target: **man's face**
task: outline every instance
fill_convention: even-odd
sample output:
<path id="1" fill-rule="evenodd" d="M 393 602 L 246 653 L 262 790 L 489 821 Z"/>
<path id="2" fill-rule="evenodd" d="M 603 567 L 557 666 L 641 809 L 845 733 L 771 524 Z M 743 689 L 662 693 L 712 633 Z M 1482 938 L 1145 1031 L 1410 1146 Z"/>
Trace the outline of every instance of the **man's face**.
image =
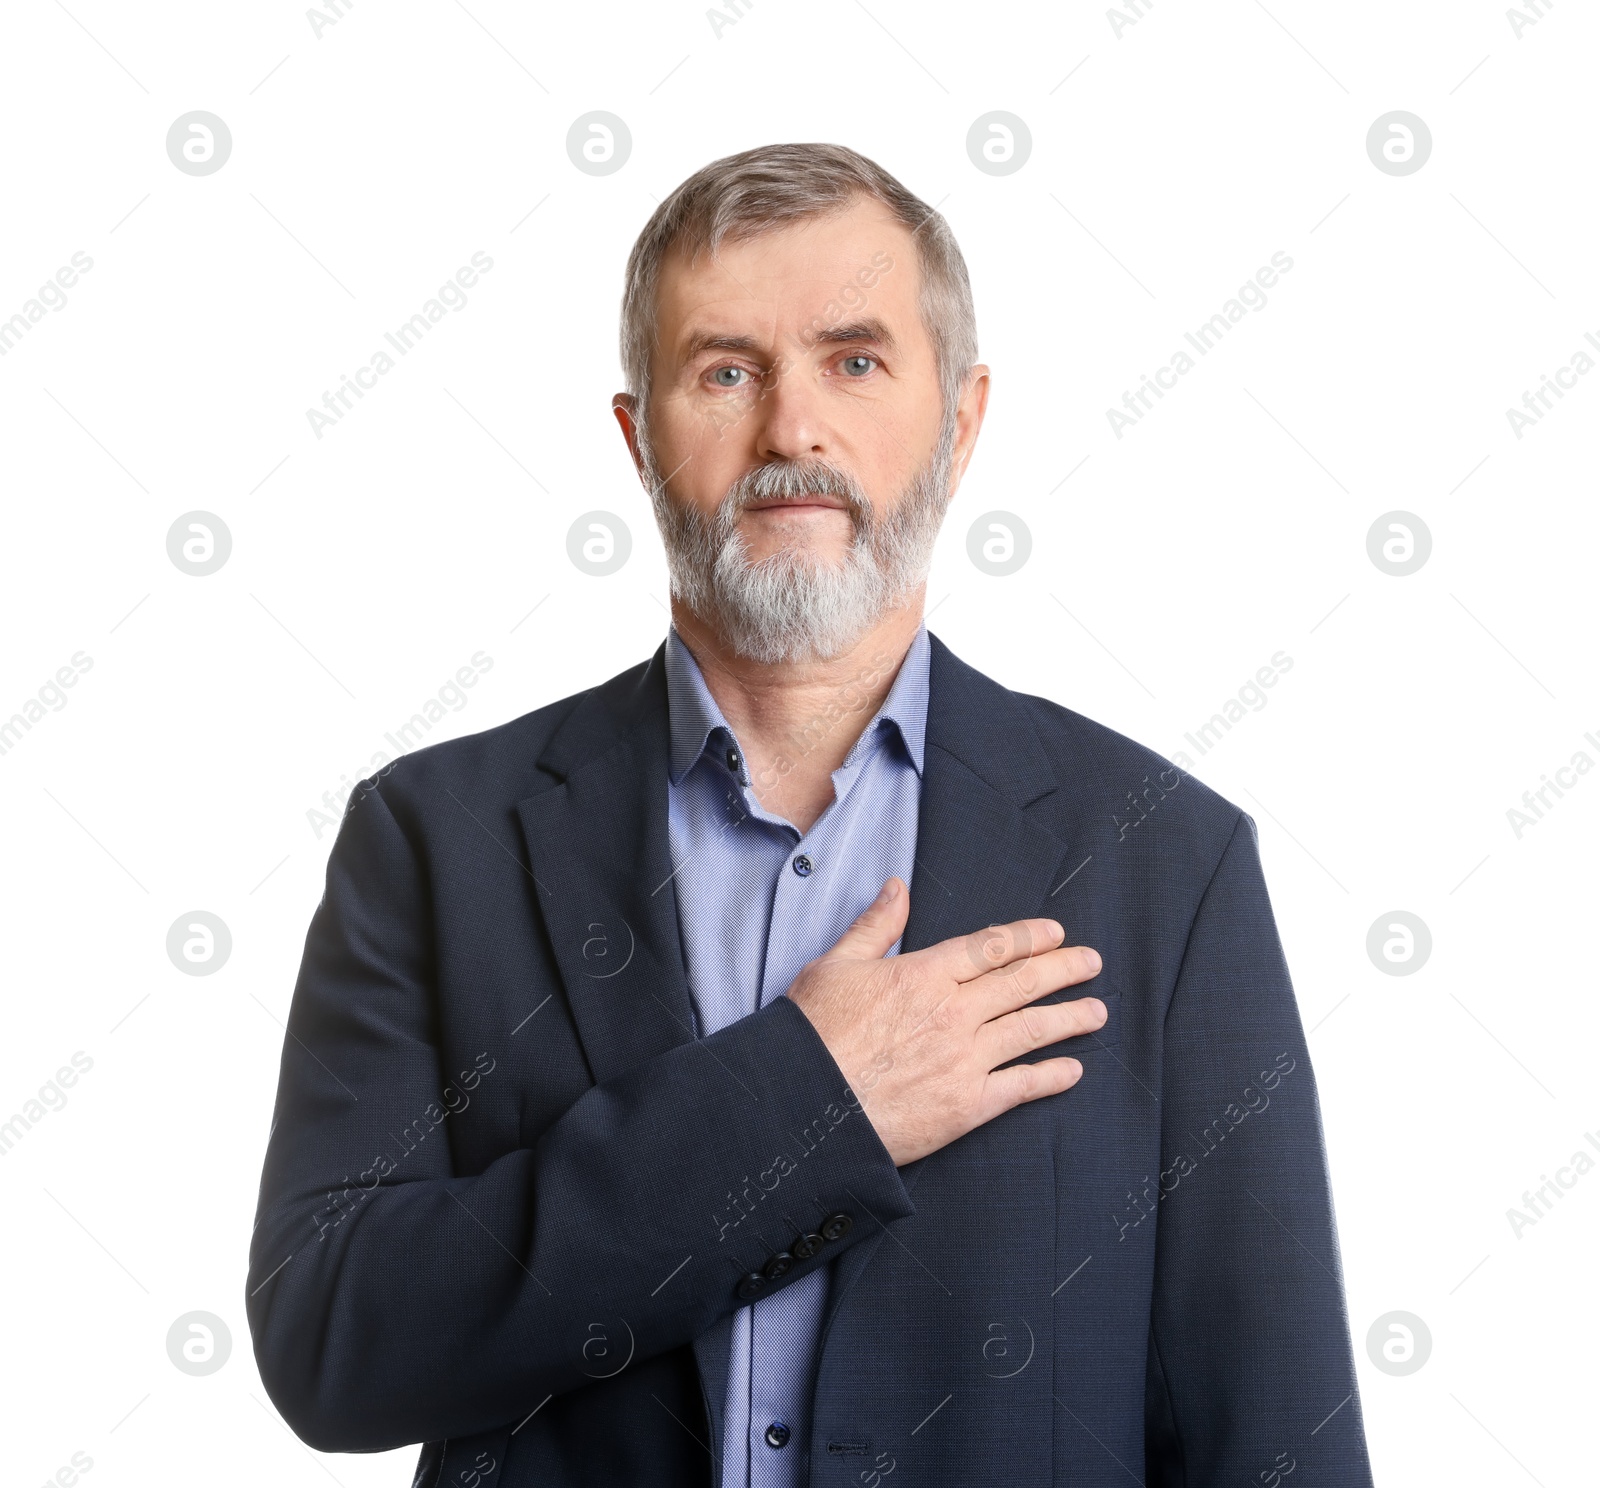
<path id="1" fill-rule="evenodd" d="M 914 237 L 879 203 L 865 197 L 847 209 L 723 246 L 718 261 L 670 255 L 662 266 L 650 408 L 638 457 L 654 498 L 679 599 L 720 631 L 739 653 L 770 661 L 836 655 L 922 582 L 943 512 L 975 441 L 987 388 L 981 374 L 956 409 L 943 410 L 935 353 L 918 306 L 920 271 Z M 632 436 L 625 399 L 619 399 L 619 417 Z"/>

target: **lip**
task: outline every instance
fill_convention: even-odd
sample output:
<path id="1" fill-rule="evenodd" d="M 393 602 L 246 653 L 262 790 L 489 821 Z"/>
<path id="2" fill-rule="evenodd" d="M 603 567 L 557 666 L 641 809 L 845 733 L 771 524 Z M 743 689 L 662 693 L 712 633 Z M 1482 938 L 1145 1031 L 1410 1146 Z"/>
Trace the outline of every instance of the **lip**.
<path id="1" fill-rule="evenodd" d="M 801 499 L 782 499 L 756 502 L 745 507 L 746 512 L 778 510 L 819 510 L 823 509 L 846 510 L 848 505 L 843 499 L 829 496 L 818 496 Z"/>

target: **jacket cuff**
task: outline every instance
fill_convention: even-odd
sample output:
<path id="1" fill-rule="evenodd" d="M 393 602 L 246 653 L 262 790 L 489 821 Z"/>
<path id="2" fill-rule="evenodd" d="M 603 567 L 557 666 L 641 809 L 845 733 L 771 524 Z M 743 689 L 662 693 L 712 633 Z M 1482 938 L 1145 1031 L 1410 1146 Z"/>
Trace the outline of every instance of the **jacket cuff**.
<path id="1" fill-rule="evenodd" d="M 753 1099 L 734 1097 L 743 1129 L 738 1147 L 767 1154 L 760 1170 L 739 1173 L 713 1218 L 717 1249 L 728 1252 L 730 1277 L 740 1301 L 751 1302 L 827 1263 L 844 1248 L 915 1212 L 900 1174 L 837 1063 L 805 1013 L 784 994 L 759 1011 L 699 1041 L 696 1047 Z"/>

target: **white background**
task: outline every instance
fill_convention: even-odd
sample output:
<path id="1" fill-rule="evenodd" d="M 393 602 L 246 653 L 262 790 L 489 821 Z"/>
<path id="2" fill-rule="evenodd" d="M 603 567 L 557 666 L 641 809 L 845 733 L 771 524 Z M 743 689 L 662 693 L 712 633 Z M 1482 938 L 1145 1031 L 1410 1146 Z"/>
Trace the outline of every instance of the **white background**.
<path id="1" fill-rule="evenodd" d="M 966 661 L 1173 754 L 1255 817 L 1323 1100 L 1362 1395 L 1379 1483 L 1592 1482 L 1597 1171 L 1518 1237 L 1506 1213 L 1600 1130 L 1591 939 L 1599 771 L 1516 836 L 1506 812 L 1600 733 L 1593 570 L 1597 374 L 1517 439 L 1505 412 L 1598 334 L 1593 9 L 1561 2 L 1519 33 L 1498 3 L 1143 5 L 1119 31 L 1100 7 L 758 1 L 718 35 L 701 4 L 357 3 L 318 35 L 297 6 L 20 0 L 5 9 L 0 319 L 82 251 L 94 266 L 0 361 L 5 541 L 0 719 L 82 651 L 93 667 L 0 761 L 7 992 L 0 1119 L 19 1109 L 79 1050 L 94 1067 L 2 1157 L 7 1482 L 39 1484 L 83 1450 L 91 1483 L 406 1484 L 416 1452 L 318 1458 L 287 1433 L 254 1374 L 243 1306 L 246 1254 L 287 1006 L 330 843 L 307 813 L 368 769 L 374 750 L 479 650 L 494 664 L 429 741 L 495 725 L 644 659 L 666 628 L 662 552 L 610 412 L 623 261 L 651 209 L 687 174 L 718 155 L 776 140 L 836 140 L 867 152 L 948 217 L 969 260 L 993 394 L 987 428 L 943 535 L 930 587 L 931 627 Z M 495 265 L 444 323 L 319 441 L 305 414 L 480 249 Z M 1244 323 L 1120 440 L 1105 413 L 1280 250 L 1295 264 Z M 566 557 L 568 526 L 598 508 L 628 524 L 634 557 L 610 579 L 581 574 Z M 234 950 L 215 976 L 182 976 L 165 954 L 168 926 L 198 908 L 227 922 Z M 595 108 L 622 116 L 634 140 L 625 168 L 596 179 L 569 163 L 567 127 Z M 1013 578 L 983 575 L 965 554 L 971 522 L 1000 509 L 1028 524 L 1034 554 Z M 210 578 L 180 573 L 164 547 L 174 518 L 200 508 L 226 521 L 234 552 Z M 167 128 L 196 108 L 221 115 L 234 137 L 226 167 L 196 178 L 168 162 Z M 1397 178 L 1368 160 L 1368 125 L 1395 108 L 1422 116 L 1434 140 L 1425 168 Z M 1413 976 L 1384 976 L 1365 953 L 1369 926 L 1399 908 L 1429 925 L 1433 955 Z M 1033 154 L 1013 175 L 987 176 L 966 155 L 968 126 L 993 109 L 1027 122 Z M 1433 556 L 1409 578 L 1382 573 L 1366 554 L 1367 529 L 1397 508 L 1427 524 Z M 200 1309 L 232 1329 L 230 1362 L 198 1379 L 168 1362 L 169 1325 Z M 1183 742 L 1279 650 L 1294 667 L 1203 760 Z M 1369 1363 L 1366 1329 L 1397 1309 L 1425 1320 L 1433 1354 L 1404 1378 Z"/>

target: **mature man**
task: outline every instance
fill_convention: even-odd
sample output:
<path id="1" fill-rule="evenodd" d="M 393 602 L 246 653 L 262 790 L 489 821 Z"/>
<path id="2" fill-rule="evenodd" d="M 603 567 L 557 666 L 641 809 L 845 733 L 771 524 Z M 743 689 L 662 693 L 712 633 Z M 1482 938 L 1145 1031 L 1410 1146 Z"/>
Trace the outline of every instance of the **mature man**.
<path id="1" fill-rule="evenodd" d="M 961 662 L 921 623 L 932 544 L 979 435 L 988 395 L 964 264 L 946 222 L 874 163 L 843 147 L 787 144 L 710 164 L 660 204 L 628 261 L 617 417 L 652 500 L 670 561 L 672 627 L 650 661 L 499 728 L 412 754 L 357 790 L 338 834 L 294 997 L 251 1257 L 247 1304 L 262 1380 L 294 1430 L 322 1450 L 371 1451 L 423 1440 L 419 1486 L 882 1484 L 1245 1484 L 1369 1485 L 1312 1072 L 1247 816 L 1149 751 L 1043 698 L 1009 691 Z"/>

